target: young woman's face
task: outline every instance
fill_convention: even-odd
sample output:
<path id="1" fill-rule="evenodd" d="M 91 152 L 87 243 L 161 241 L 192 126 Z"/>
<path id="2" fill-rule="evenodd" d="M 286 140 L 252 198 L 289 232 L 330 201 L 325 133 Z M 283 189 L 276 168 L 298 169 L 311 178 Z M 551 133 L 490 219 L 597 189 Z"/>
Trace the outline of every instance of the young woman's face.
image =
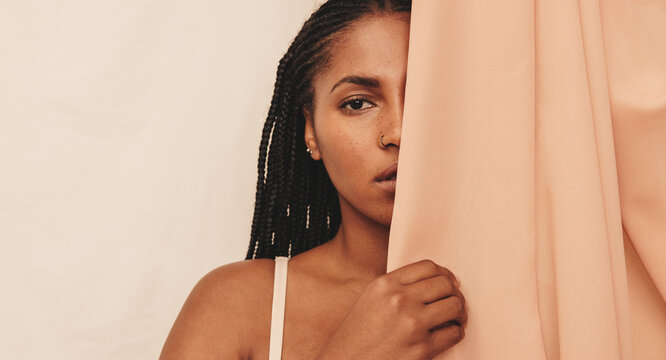
<path id="1" fill-rule="evenodd" d="M 341 207 L 345 201 L 352 209 L 380 224 L 390 226 L 395 193 L 377 181 L 377 177 L 392 164 L 397 163 L 400 143 L 409 38 L 409 13 L 387 15 L 368 15 L 356 21 L 339 37 L 328 66 L 314 78 L 314 115 L 304 110 L 306 120 L 305 143 L 313 151 L 312 158 L 322 161 L 340 197 Z"/>

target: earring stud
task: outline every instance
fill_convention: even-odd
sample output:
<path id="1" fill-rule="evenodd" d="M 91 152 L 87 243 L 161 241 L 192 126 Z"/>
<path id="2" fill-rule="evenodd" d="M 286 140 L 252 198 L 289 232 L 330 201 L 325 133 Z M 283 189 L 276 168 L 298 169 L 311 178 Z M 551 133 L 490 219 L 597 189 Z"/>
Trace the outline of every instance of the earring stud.
<path id="1" fill-rule="evenodd" d="M 306 148 L 307 150 L 306 151 L 311 154 L 314 152 L 308 147 Z"/>

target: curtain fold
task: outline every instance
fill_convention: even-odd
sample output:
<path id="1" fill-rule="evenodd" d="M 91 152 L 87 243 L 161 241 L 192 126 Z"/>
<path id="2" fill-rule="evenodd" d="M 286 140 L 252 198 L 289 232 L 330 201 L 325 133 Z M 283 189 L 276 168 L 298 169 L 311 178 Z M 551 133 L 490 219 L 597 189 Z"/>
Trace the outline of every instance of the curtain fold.
<path id="1" fill-rule="evenodd" d="M 666 359 L 666 177 L 666 14 L 666 1 L 581 0 L 484 2 L 415 0 L 413 6 L 398 181 L 389 248 L 387 271 L 427 257 L 452 270 L 458 277 L 470 306 L 466 339 L 437 359 Z"/>

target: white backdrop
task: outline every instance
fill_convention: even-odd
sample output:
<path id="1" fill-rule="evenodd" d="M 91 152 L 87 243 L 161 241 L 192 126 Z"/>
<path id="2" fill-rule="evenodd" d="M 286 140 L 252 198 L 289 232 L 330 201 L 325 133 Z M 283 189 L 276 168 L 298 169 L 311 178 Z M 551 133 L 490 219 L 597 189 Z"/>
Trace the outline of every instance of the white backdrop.
<path id="1" fill-rule="evenodd" d="M 270 103 L 278 61 L 305 20 L 321 1 L 310 0 L 220 1 L 207 0 L 187 1 L 115 0 L 0 1 L 0 269 L 1 303 L 0 348 L 4 359 L 157 359 L 167 334 L 185 298 L 198 279 L 216 266 L 243 259 L 249 242 L 261 128 Z"/>

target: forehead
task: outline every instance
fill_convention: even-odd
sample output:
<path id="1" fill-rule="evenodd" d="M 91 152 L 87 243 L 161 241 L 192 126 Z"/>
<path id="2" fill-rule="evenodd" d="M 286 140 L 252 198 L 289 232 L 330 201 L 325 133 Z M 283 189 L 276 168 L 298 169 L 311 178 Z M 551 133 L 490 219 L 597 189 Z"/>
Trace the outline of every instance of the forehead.
<path id="1" fill-rule="evenodd" d="M 353 74 L 370 74 L 381 79 L 402 78 L 406 70 L 409 35 L 409 13 L 392 14 L 368 15 L 357 20 L 353 23 L 335 39 L 335 44 L 331 51 L 331 57 L 327 67 L 317 76 L 317 82 L 326 84 L 334 82 L 345 76 Z"/>

